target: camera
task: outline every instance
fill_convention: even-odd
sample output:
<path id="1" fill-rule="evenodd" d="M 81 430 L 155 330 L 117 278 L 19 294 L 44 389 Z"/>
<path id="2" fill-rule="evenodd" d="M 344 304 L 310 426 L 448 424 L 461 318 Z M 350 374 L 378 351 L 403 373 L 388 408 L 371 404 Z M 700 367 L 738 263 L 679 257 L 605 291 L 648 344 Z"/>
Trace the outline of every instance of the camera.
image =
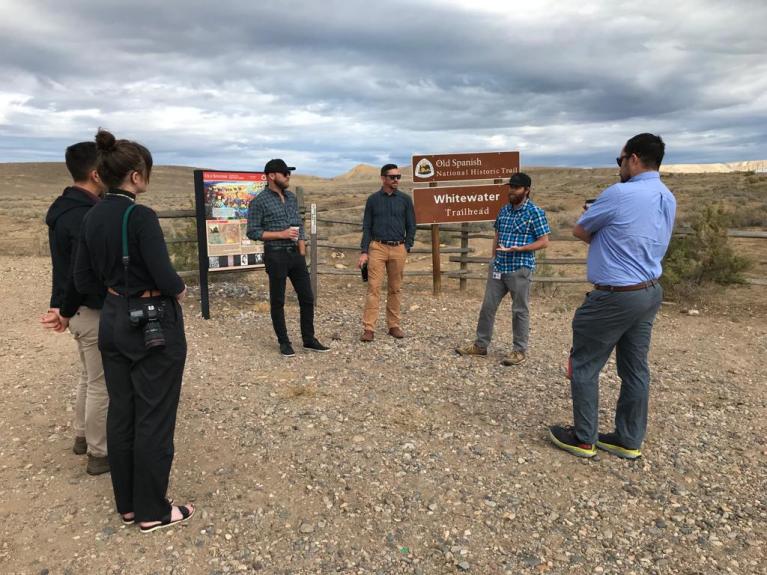
<path id="1" fill-rule="evenodd" d="M 162 304 L 148 303 L 142 303 L 140 307 L 129 310 L 129 319 L 132 327 L 143 327 L 144 343 L 147 349 L 164 346 L 166 344 L 161 324 L 159 320 L 164 316 L 164 308 Z"/>

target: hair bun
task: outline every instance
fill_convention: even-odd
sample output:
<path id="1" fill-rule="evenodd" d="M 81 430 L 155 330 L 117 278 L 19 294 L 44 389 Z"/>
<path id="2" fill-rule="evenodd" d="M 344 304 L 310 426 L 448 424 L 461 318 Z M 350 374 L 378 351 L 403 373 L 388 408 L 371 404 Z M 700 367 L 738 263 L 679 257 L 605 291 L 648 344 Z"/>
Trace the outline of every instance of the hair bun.
<path id="1" fill-rule="evenodd" d="M 99 129 L 96 135 L 96 142 L 97 148 L 101 151 L 112 152 L 116 147 L 116 140 L 113 134 L 106 130 L 99 128 Z"/>

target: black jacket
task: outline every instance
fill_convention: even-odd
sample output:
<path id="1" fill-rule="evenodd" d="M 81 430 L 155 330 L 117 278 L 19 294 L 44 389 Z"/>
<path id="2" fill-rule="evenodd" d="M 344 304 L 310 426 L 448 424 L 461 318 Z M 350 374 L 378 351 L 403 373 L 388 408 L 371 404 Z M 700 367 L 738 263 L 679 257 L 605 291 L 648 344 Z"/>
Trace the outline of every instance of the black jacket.
<path id="1" fill-rule="evenodd" d="M 130 216 L 127 236 L 130 261 L 127 277 L 128 286 L 126 286 L 126 276 L 122 261 L 122 219 L 127 208 L 136 201 L 133 194 L 119 190 L 110 190 L 99 204 L 89 212 L 83 223 L 77 259 L 74 268 L 74 276 L 78 289 L 84 293 L 96 293 L 106 285 L 120 294 L 134 296 L 146 290 L 160 290 L 164 296 L 174 297 L 184 291 L 185 285 L 172 266 L 157 215 L 152 209 L 144 205 L 137 205 Z"/>
<path id="2" fill-rule="evenodd" d="M 81 305 L 94 309 L 101 309 L 103 304 L 104 290 L 97 294 L 82 295 L 75 288 L 73 272 L 82 221 L 86 214 L 99 200 L 81 188 L 73 186 L 65 189 L 62 194 L 53 202 L 48 211 L 45 220 L 48 227 L 50 249 L 53 268 L 50 307 L 59 308 L 62 316 L 73 317 Z"/>

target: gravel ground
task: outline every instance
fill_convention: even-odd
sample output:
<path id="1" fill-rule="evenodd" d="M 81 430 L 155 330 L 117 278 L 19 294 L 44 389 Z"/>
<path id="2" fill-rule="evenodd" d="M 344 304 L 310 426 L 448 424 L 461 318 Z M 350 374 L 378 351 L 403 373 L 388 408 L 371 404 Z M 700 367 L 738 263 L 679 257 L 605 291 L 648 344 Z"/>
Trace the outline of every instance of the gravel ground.
<path id="1" fill-rule="evenodd" d="M 0 573 L 126 573 L 349 573 L 404 574 L 461 573 L 767 573 L 767 467 L 765 389 L 767 330 L 762 304 L 757 314 L 730 307 L 688 316 L 677 306 L 664 306 L 657 320 L 651 357 L 653 377 L 649 429 L 641 461 L 629 462 L 604 454 L 586 462 L 551 447 L 546 438 L 546 425 L 570 422 L 569 386 L 563 375 L 576 296 L 534 296 L 529 361 L 512 369 L 498 363 L 511 344 L 509 304 L 500 310 L 489 358 L 458 358 L 452 348 L 471 340 L 480 303 L 481 284 L 462 294 L 451 284 L 443 298 L 433 299 L 427 283 L 407 281 L 404 292 L 404 340 L 393 340 L 380 329 L 373 344 L 358 342 L 364 288 L 358 281 L 323 277 L 317 315 L 318 336 L 333 347 L 329 354 L 298 353 L 294 359 L 281 358 L 274 342 L 261 273 L 213 286 L 213 321 L 203 321 L 194 296 L 185 303 L 189 354 L 176 435 L 176 455 L 169 494 L 179 502 L 192 499 L 199 513 L 185 526 L 149 534 L 122 525 L 113 508 L 109 476 L 87 477 L 84 458 L 71 454 L 73 389 L 77 375 L 75 344 L 69 336 L 44 333 L 35 320 L 46 307 L 49 285 L 48 260 L 41 258 L 0 256 L 0 283 L 4 305 L 1 354 L 3 432 L 0 453 Z M 602 376 L 602 428 L 609 431 L 618 384 L 612 359 Z M 289 328 L 299 344 L 296 303 L 288 303 Z"/>

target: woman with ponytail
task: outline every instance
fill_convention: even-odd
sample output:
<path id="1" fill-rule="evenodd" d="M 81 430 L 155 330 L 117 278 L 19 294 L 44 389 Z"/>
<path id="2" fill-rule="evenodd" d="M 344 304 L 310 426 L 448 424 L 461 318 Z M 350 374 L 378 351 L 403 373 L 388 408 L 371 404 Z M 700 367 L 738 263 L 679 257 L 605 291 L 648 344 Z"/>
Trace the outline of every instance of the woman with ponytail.
<path id="1" fill-rule="evenodd" d="M 104 200 L 90 210 L 83 222 L 74 273 L 77 290 L 83 293 L 107 293 L 99 325 L 99 342 L 110 403 L 107 418 L 108 455 L 117 510 L 126 524 L 137 523 L 143 533 L 185 522 L 195 513 L 193 505 L 172 506 L 166 495 L 174 451 L 173 438 L 187 348 L 180 302 L 186 292 L 185 285 L 172 266 L 157 216 L 152 209 L 135 203 L 137 195 L 147 192 L 152 168 L 152 156 L 147 148 L 135 142 L 116 139 L 110 132 L 100 129 L 96 136 L 99 176 L 108 187 Z"/>

